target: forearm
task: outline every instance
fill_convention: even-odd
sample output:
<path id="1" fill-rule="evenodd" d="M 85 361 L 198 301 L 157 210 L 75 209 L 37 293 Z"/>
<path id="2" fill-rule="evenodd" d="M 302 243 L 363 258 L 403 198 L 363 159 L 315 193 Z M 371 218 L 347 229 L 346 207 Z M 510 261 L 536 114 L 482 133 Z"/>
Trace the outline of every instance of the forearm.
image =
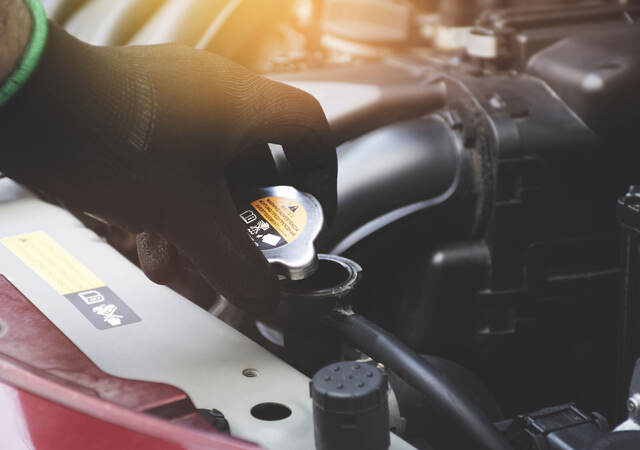
<path id="1" fill-rule="evenodd" d="M 250 239 L 234 205 L 232 191 L 276 184 L 279 180 L 266 143 L 280 143 L 296 173 L 291 183 L 321 200 L 327 211 L 335 209 L 337 160 L 324 113 L 316 100 L 305 92 L 264 78 L 220 56 L 178 45 L 111 47 L 94 47 L 77 40 L 51 23 L 47 37 L 47 19 L 36 0 L 21 0 L 31 8 L 32 32 L 21 58 L 9 76 L 10 96 L 0 100 L 0 171 L 16 181 L 57 200 L 70 209 L 88 212 L 135 232 L 143 231 L 160 236 L 180 250 L 203 276 L 227 298 L 256 313 L 271 309 L 277 300 L 277 281 L 266 260 Z M 242 180 L 231 186 L 227 179 Z"/>
<path id="2" fill-rule="evenodd" d="M 38 63 L 46 41 L 47 22 L 43 10 L 37 0 L 0 0 L 0 107 L 11 99 L 28 80 Z"/>
<path id="3" fill-rule="evenodd" d="M 32 19 L 29 10 L 22 0 L 2 0 L 3 6 L 0 7 L 0 83 L 4 83 L 5 81 L 14 70 L 18 64 L 31 36 L 32 24 Z"/>

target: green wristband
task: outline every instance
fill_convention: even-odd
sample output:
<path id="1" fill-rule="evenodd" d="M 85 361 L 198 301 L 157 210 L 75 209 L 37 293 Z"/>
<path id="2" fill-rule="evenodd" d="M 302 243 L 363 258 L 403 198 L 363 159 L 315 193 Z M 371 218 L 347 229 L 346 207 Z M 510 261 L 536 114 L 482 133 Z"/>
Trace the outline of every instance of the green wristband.
<path id="1" fill-rule="evenodd" d="M 45 47 L 47 38 L 48 22 L 44 9 L 38 0 L 23 0 L 31 13 L 33 23 L 31 36 L 27 46 L 18 65 L 5 82 L 0 88 L 0 107 L 12 98 L 22 87 L 27 82 L 37 66 Z"/>

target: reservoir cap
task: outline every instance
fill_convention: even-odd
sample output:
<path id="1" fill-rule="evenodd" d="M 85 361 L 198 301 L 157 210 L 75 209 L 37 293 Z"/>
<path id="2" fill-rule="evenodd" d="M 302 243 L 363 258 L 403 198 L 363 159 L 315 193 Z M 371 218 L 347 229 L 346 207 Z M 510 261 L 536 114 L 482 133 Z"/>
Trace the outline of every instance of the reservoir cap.
<path id="1" fill-rule="evenodd" d="M 238 211 L 250 237 L 254 243 L 262 252 L 269 263 L 273 265 L 277 273 L 292 280 L 305 279 L 314 273 L 318 264 L 314 242 L 322 228 L 324 219 L 321 205 L 315 197 L 289 186 L 273 186 L 255 190 L 246 203 L 238 206 Z"/>
<path id="2" fill-rule="evenodd" d="M 389 448 L 390 441 L 389 430 L 388 383 L 386 374 L 373 365 L 351 361 L 344 361 L 329 365 L 315 374 L 310 385 L 310 392 L 313 402 L 313 412 L 316 450 L 385 450 Z"/>

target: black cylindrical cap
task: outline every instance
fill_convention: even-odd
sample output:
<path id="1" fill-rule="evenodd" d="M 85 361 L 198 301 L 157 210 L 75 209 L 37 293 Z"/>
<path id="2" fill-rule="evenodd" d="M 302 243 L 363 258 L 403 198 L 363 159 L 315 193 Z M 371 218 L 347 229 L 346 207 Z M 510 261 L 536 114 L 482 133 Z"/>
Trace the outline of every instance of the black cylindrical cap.
<path id="1" fill-rule="evenodd" d="M 315 374 L 311 383 L 311 394 L 313 401 L 313 408 L 316 448 L 320 450 L 362 449 L 373 450 L 385 450 L 390 446 L 389 427 L 388 388 L 387 375 L 373 365 L 347 361 L 328 365 Z"/>

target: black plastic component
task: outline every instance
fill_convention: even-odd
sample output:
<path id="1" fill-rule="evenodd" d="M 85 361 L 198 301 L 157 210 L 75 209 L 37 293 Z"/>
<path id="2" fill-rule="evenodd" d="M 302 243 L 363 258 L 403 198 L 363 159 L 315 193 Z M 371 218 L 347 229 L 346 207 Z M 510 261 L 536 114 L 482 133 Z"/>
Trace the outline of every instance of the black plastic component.
<path id="1" fill-rule="evenodd" d="M 313 401 L 313 410 L 316 450 L 384 450 L 390 446 L 389 425 L 388 388 L 387 375 L 375 366 L 349 361 L 332 364 L 318 371 L 313 377 L 310 388 Z"/>
<path id="2" fill-rule="evenodd" d="M 414 289 L 414 297 L 400 305 L 401 310 L 399 316 L 403 317 L 403 325 L 400 329 L 400 337 L 412 347 L 421 351 L 446 355 L 453 357 L 462 355 L 471 344 L 475 318 L 469 312 L 475 308 L 473 298 L 476 292 L 487 285 L 489 277 L 490 253 L 485 242 L 462 242 L 441 246 L 432 253 L 425 264 L 418 266 L 421 273 L 418 279 L 422 281 Z M 445 297 L 447 301 L 438 301 Z"/>
<path id="3" fill-rule="evenodd" d="M 373 359 L 381 362 L 409 384 L 418 390 L 434 407 L 439 409 L 443 425 L 451 435 L 451 440 L 455 442 L 454 448 L 468 448 L 490 450 L 504 450 L 512 448 L 489 420 L 483 410 L 460 389 L 458 385 L 444 376 L 437 369 L 391 334 L 358 314 L 337 311 L 327 319 L 327 325 L 335 329 L 345 338 L 352 342 L 355 346 Z"/>
<path id="4" fill-rule="evenodd" d="M 375 323 L 406 339 L 422 353 L 446 355 L 474 371 L 484 380 L 507 416 L 573 400 L 589 409 L 603 412 L 613 424 L 623 417 L 612 412 L 623 403 L 615 394 L 616 384 L 625 391 L 628 383 L 616 383 L 618 334 L 629 332 L 618 325 L 618 305 L 612 294 L 618 289 L 620 264 L 617 226 L 613 212 L 614 202 L 638 176 L 637 130 L 630 126 L 640 110 L 637 89 L 624 90 L 622 78 L 636 76 L 627 86 L 637 86 L 638 40 L 615 43 L 636 27 L 638 3 L 528 1 L 508 2 L 506 9 L 485 15 L 480 25 L 506 32 L 520 61 L 511 68 L 528 68 L 529 73 L 479 66 L 463 58 L 440 58 L 427 50 L 337 70 L 300 73 L 285 77 L 305 89 L 312 84 L 333 125 L 347 122 L 351 140 L 339 148 L 339 211 L 324 251 L 343 250 L 367 269 L 356 309 Z M 427 80 L 444 80 L 447 108 L 430 117 L 409 120 L 372 131 L 378 120 L 352 126 L 367 116 L 390 123 L 404 116 L 403 100 L 414 113 L 410 92 L 425 96 Z M 617 58 L 621 69 L 609 69 L 601 92 L 582 91 L 582 83 L 596 62 L 608 65 L 610 56 Z M 483 243 L 488 251 L 488 268 L 474 262 L 473 247 L 466 256 L 464 243 Z M 444 266 L 434 265 L 431 256 L 452 247 L 460 257 L 449 257 Z M 430 325 L 457 324 L 458 328 L 418 328 L 421 320 Z M 419 203 L 423 205 L 401 216 L 395 212 Z M 390 114 L 359 115 L 364 111 L 385 111 L 386 104 Z M 457 272 L 464 280 L 451 284 Z M 359 138 L 354 130 L 370 131 Z"/>
<path id="5" fill-rule="evenodd" d="M 471 92 L 481 111 L 463 96 L 459 106 L 471 119 L 466 122 L 476 133 L 476 141 L 487 142 L 491 152 L 490 169 L 481 175 L 490 181 L 483 195 L 490 200 L 490 214 L 483 231 L 490 256 L 489 281 L 473 298 L 456 299 L 457 303 L 471 305 L 460 312 L 473 314 L 476 319 L 473 357 L 452 358 L 477 372 L 495 395 L 507 416 L 572 400 L 591 410 L 601 411 L 613 420 L 615 382 L 615 363 L 617 304 L 610 299 L 617 289 L 619 264 L 617 228 L 612 212 L 612 204 L 631 180 L 637 179 L 634 169 L 638 156 L 627 133 L 616 138 L 619 145 L 601 139 L 539 79 L 496 73 L 482 77 L 458 72 L 452 76 Z M 452 296 L 443 291 L 437 296 L 442 305 L 449 303 Z M 433 353 L 427 340 L 420 348 L 420 352 Z M 442 310 L 441 306 L 431 306 L 432 310 Z"/>
<path id="6" fill-rule="evenodd" d="M 533 413 L 519 415 L 514 419 L 502 422 L 496 426 L 504 430 L 507 436 L 514 446 L 515 450 L 584 450 L 597 440 L 606 435 L 609 429 L 606 419 L 595 412 L 591 415 L 582 412 L 573 403 L 543 409 Z"/>
<path id="7" fill-rule="evenodd" d="M 618 417 L 624 417 L 627 411 L 622 409 L 628 397 L 634 393 L 640 392 L 640 380 L 632 379 L 634 367 L 640 363 L 637 359 L 640 354 L 640 214 L 640 186 L 631 186 L 626 195 L 617 200 L 617 214 L 622 233 L 621 240 L 623 265 L 622 269 L 619 320 L 619 341 L 617 346 L 618 352 L 618 361 L 616 385 L 617 389 L 616 398 L 619 406 Z"/>
<path id="8" fill-rule="evenodd" d="M 482 26 L 505 30 L 510 29 L 516 31 L 530 29 L 578 24 L 601 23 L 616 19 L 625 22 L 636 17 L 639 12 L 638 8 L 630 3 L 626 4 L 614 1 L 552 0 L 511 0 L 511 3 L 516 3 L 518 7 L 512 8 L 498 8 L 487 11 L 480 17 L 478 24 Z M 499 0 L 495 3 L 506 3 L 510 0 Z"/>
<path id="9" fill-rule="evenodd" d="M 476 31 L 498 37 L 500 58 L 504 64 L 524 71 L 529 59 L 537 52 L 565 38 L 590 31 L 601 36 L 608 29 L 623 28 L 636 21 L 640 13 L 640 9 L 629 2 L 625 4 L 614 4 L 619 2 L 602 0 L 598 1 L 564 0 L 493 0 L 486 3 L 492 3 L 496 6 L 512 6 L 486 10 L 477 21 Z M 576 49 L 580 55 L 586 53 L 580 49 Z"/>
<path id="10" fill-rule="evenodd" d="M 336 307 L 350 304 L 353 300 L 352 296 L 362 279 L 362 269 L 356 262 L 338 256 L 318 254 L 318 269 L 312 277 L 299 281 L 281 280 L 281 299 L 273 317 L 268 321 L 274 326 L 282 331 L 284 336 L 284 358 L 299 370 L 310 376 L 320 368 L 333 361 L 341 359 L 341 343 L 340 338 L 317 321 Z"/>
<path id="11" fill-rule="evenodd" d="M 316 318 L 335 307 L 349 302 L 349 297 L 358 285 L 362 277 L 362 268 L 355 262 L 343 257 L 332 255 L 318 254 L 318 269 L 313 275 L 303 280 L 294 281 L 286 279 L 280 281 L 281 293 L 281 308 L 296 309 L 290 312 L 291 321 L 295 321 L 307 317 Z"/>
<path id="12" fill-rule="evenodd" d="M 224 415 L 219 410 L 215 409 L 197 409 L 198 412 L 206 421 L 220 432 L 230 434 L 230 426 Z"/>
<path id="13" fill-rule="evenodd" d="M 601 438 L 588 449 L 590 450 L 636 450 L 640 448 L 640 431 L 623 431 L 611 433 Z"/>
<path id="14" fill-rule="evenodd" d="M 640 25 L 616 24 L 605 28 L 607 33 L 603 33 L 603 27 L 563 40 L 534 56 L 529 63 L 527 71 L 545 80 L 555 91 L 593 129 L 601 135 L 618 136 L 637 126 L 640 116 L 638 105 L 640 101 L 640 59 L 628 56 L 640 54 Z"/>

